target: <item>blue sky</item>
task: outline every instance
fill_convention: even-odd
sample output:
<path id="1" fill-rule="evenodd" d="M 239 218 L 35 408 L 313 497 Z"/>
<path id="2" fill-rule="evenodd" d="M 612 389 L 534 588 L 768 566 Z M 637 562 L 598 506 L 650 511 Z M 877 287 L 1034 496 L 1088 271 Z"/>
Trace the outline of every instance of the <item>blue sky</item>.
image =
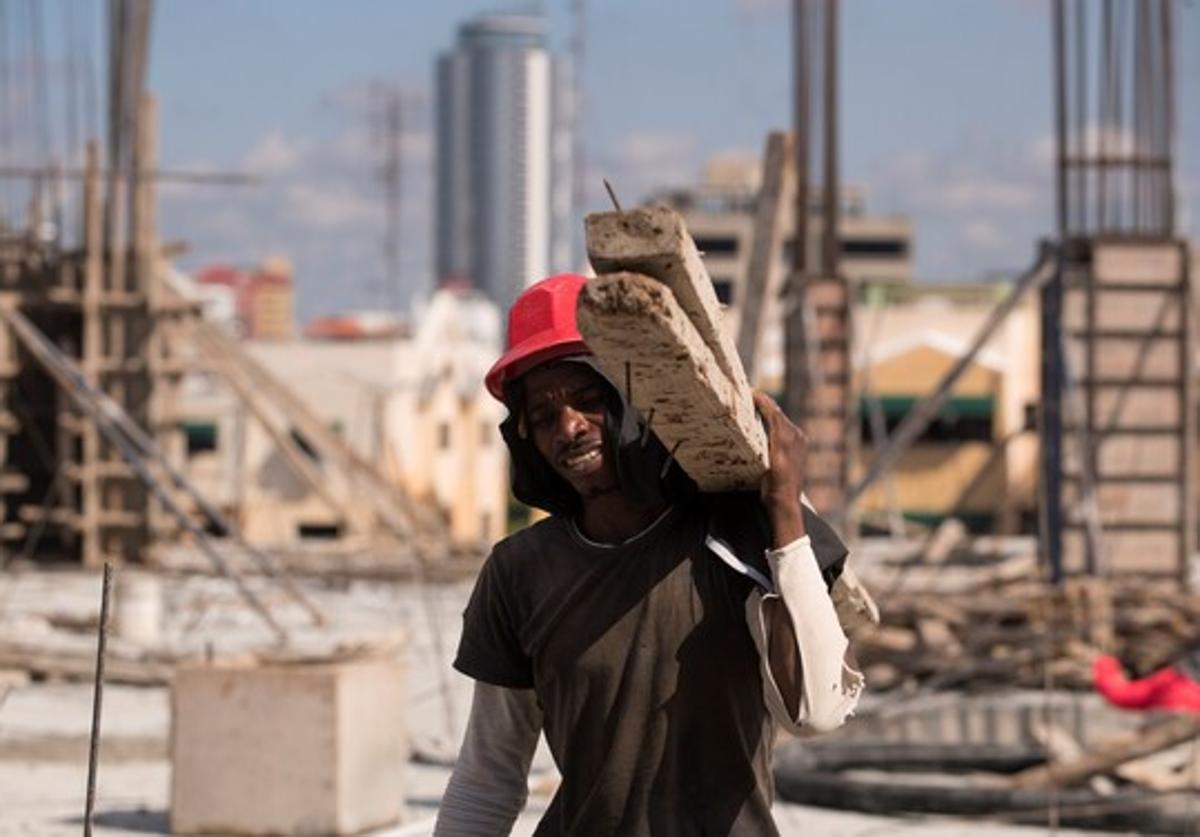
<path id="1" fill-rule="evenodd" d="M 295 260 L 302 318 L 332 310 L 370 306 L 381 300 L 383 197 L 373 176 L 381 161 L 369 129 L 372 84 L 384 83 L 404 90 L 406 109 L 402 274 L 407 291 L 416 296 L 429 289 L 431 222 L 430 82 L 434 55 L 452 43 L 456 24 L 473 13 L 515 6 L 469 0 L 344 0 L 174 0 L 157 6 L 149 85 L 160 98 L 161 154 L 164 167 L 256 170 L 262 181 L 253 187 L 165 186 L 161 194 L 163 237 L 189 242 L 186 267 L 219 260 L 248 263 L 279 251 Z M 1018 270 L 1032 260 L 1036 238 L 1049 232 L 1052 195 L 1049 0 L 844 0 L 842 39 L 842 180 L 865 187 L 872 211 L 909 214 L 914 221 L 917 274 L 925 280 L 943 281 Z M 591 209 L 606 205 L 598 178 L 608 176 L 628 203 L 656 187 L 693 183 L 708 155 L 761 149 L 766 131 L 790 123 L 789 6 L 785 0 L 593 0 L 589 5 L 585 113 Z M 1200 176 L 1200 3 L 1178 0 L 1181 182 L 1193 220 Z M 570 30 L 567 1 L 542 3 L 551 21 L 553 43 L 561 49 Z"/>

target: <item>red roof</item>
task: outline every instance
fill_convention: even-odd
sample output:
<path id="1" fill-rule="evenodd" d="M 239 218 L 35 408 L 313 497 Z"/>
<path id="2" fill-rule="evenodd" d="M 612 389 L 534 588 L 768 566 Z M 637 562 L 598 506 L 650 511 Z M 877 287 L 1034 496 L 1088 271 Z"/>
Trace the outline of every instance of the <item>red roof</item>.
<path id="1" fill-rule="evenodd" d="M 236 287 L 244 283 L 246 275 L 241 271 L 233 267 L 225 265 L 213 265 L 202 269 L 195 275 L 195 280 L 198 284 L 207 285 L 220 285 Z"/>

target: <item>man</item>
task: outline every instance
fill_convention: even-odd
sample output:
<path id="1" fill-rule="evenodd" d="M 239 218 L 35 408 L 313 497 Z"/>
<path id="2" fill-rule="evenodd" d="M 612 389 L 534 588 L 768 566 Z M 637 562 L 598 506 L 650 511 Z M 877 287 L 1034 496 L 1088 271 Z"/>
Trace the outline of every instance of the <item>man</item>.
<path id="1" fill-rule="evenodd" d="M 485 564 L 466 610 L 456 668 L 477 680 L 467 732 L 439 814 L 436 834 L 507 834 L 526 799 L 528 767 L 543 730 L 563 781 L 536 831 L 537 835 L 773 835 L 771 749 L 777 728 L 823 731 L 840 725 L 857 702 L 863 678 L 844 662 L 847 644 L 826 589 L 846 556 L 833 531 L 799 502 L 804 484 L 805 437 L 767 396 L 755 393 L 756 404 L 768 427 L 771 463 L 759 493 L 701 495 L 619 390 L 602 374 L 575 326 L 575 306 L 584 278 L 558 275 L 527 289 L 510 310 L 507 351 L 487 374 L 487 389 L 510 409 L 501 431 L 511 452 L 513 489 L 518 499 L 551 512 L 550 517 L 498 543 Z"/>

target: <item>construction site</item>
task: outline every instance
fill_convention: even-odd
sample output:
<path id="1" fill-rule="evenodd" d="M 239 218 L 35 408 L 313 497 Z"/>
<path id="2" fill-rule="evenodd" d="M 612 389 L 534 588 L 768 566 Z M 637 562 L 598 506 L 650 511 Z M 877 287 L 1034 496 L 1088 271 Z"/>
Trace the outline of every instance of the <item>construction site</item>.
<path id="1" fill-rule="evenodd" d="M 769 392 L 807 436 L 806 498 L 849 546 L 849 560 L 830 594 L 867 686 L 859 708 L 840 730 L 799 740 L 781 734 L 774 753 L 775 819 L 781 834 L 1200 834 L 1200 705 L 1122 704 L 1098 686 L 1098 660 L 1116 658 L 1130 687 L 1170 670 L 1200 692 L 1200 497 L 1197 302 L 1190 280 L 1200 252 L 1181 221 L 1189 209 L 1177 183 L 1180 110 L 1179 21 L 1198 22 L 1174 0 L 1047 0 L 1054 138 L 1052 226 L 1020 256 L 1028 268 L 1002 281 L 925 286 L 913 278 L 914 225 L 905 217 L 868 214 L 863 196 L 842 181 L 839 54 L 843 0 L 794 0 L 790 13 L 791 98 L 751 159 L 713 161 L 699 185 L 635 196 L 605 182 L 610 205 L 586 204 L 582 140 L 576 135 L 561 208 L 567 242 L 579 239 L 579 329 L 600 361 L 701 491 L 757 490 L 769 457 L 749 388 Z M 432 292 L 408 320 L 324 317 L 297 337 L 278 263 L 248 277 L 180 268 L 188 243 L 164 240 L 159 210 L 162 189 L 252 189 L 257 172 L 181 171 L 160 165 L 160 103 L 148 82 L 152 37 L 163 8 L 147 0 L 65 4 L 103 24 L 101 134 L 87 137 L 78 125 L 53 161 L 35 154 L 48 135 L 38 118 L 4 117 L 0 231 L 0 834 L 431 834 L 466 726 L 474 683 L 451 667 L 474 584 L 494 542 L 544 516 L 511 496 L 503 407 L 484 390 L 484 375 L 503 347 L 505 311 L 515 294 L 464 281 L 485 271 L 450 247 Z M 0 32 L 0 67 L 44 60 L 41 3 L 0 0 L 0 22 L 30 37 Z M 511 833 L 533 834 L 560 781 L 544 738 L 530 768 L 528 802 Z M 387 270 L 400 263 L 400 141 L 385 161 Z M 458 49 L 530 35 L 525 18 L 483 15 L 462 27 Z M 569 94 L 582 110 L 585 2 L 574 0 Z M 239 311 L 254 292 L 275 306 L 228 328 L 213 298 Z M 439 92 L 471 79 L 450 52 L 437 65 Z M 442 198 L 428 213 L 453 220 L 466 211 Z M 438 165 L 468 147 L 438 137 Z M 22 99 L 0 77 L 0 107 Z M 438 130 L 465 116 L 443 105 Z M 492 223 L 472 208 L 471 230 Z"/>

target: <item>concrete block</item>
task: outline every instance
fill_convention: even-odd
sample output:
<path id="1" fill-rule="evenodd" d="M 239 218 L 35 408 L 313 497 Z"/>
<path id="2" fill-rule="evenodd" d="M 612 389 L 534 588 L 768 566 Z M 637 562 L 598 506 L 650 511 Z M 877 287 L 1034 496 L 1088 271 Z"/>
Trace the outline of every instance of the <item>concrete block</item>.
<path id="1" fill-rule="evenodd" d="M 1174 243 L 1146 243 L 1114 242 L 1097 244 L 1093 252 L 1093 274 L 1099 283 L 1139 283 L 1156 284 L 1179 282 L 1182 270 L 1182 249 Z"/>
<path id="2" fill-rule="evenodd" d="M 1102 544 L 1103 571 L 1112 573 L 1172 577 L 1178 573 L 1178 536 L 1173 532 L 1104 532 Z M 1081 572 L 1085 564 L 1085 535 L 1080 529 L 1063 532 L 1063 554 L 1064 566 L 1071 572 Z"/>
<path id="3" fill-rule="evenodd" d="M 748 382 L 733 340 L 723 326 L 719 303 L 703 261 L 680 215 L 668 206 L 657 205 L 623 212 L 592 213 L 585 220 L 585 235 L 589 258 L 598 275 L 627 271 L 651 277 L 667 285 L 724 374 L 733 386 L 736 396 L 751 408 Z"/>
<path id="4" fill-rule="evenodd" d="M 408 755 L 404 713 L 405 699 L 403 665 L 391 657 L 311 664 L 225 664 L 179 667 L 172 684 L 171 789 L 171 823 L 173 833 L 348 835 L 395 823 L 402 814 L 404 794 L 403 773 Z"/>
<path id="5" fill-rule="evenodd" d="M 1181 453 L 1178 439 L 1170 436 L 1150 436 L 1146 437 L 1126 436 L 1106 436 L 1099 439 L 1097 451 L 1098 469 L 1101 476 L 1156 476 L 1169 475 L 1177 470 Z M 1064 446 L 1064 469 L 1073 474 L 1080 471 L 1079 450 L 1073 437 Z"/>
<path id="6" fill-rule="evenodd" d="M 1103 330 L 1120 329 L 1149 331 L 1153 329 L 1176 330 L 1181 325 L 1180 312 L 1177 295 L 1163 293 L 1109 290 L 1099 295 L 1096 301 L 1095 315 L 1096 327 Z M 1087 321 L 1087 295 L 1082 289 L 1067 291 L 1064 300 L 1063 325 L 1069 329 L 1084 329 Z"/>
<path id="7" fill-rule="evenodd" d="M 623 386 L 628 374 L 633 405 L 651 422 L 654 431 L 684 469 L 704 491 L 756 489 L 767 466 L 767 441 L 752 404 L 747 402 L 748 389 L 739 390 L 729 380 L 671 291 L 661 281 L 631 273 L 614 273 L 587 282 L 580 296 L 577 311 L 579 330 L 612 380 Z"/>

